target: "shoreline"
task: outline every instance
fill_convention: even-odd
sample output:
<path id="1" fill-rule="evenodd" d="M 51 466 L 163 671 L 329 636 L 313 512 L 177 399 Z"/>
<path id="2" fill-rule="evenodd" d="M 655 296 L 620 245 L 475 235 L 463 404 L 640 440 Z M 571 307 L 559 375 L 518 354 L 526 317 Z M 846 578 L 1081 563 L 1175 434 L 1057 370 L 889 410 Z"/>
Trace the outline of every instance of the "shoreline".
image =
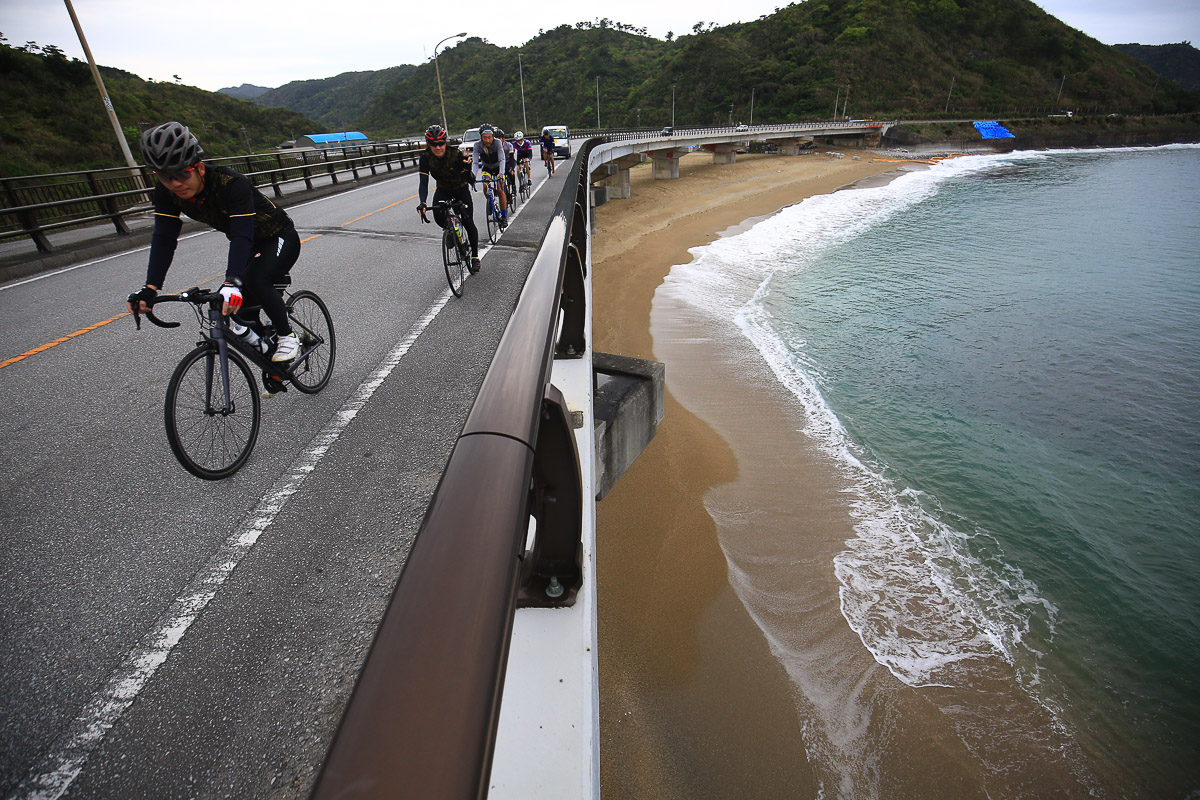
<path id="1" fill-rule="evenodd" d="M 1004 796 L 1078 796 L 1082 786 L 1119 787 L 1119 776 L 1092 773 L 1078 742 L 1066 737 L 1051 711 L 1021 690 L 1007 663 L 981 660 L 967 686 L 908 686 L 877 662 L 843 617 L 833 559 L 857 536 L 845 472 L 804 435 L 805 413 L 733 321 L 708 314 L 666 280 L 673 267 L 693 261 L 689 249 L 740 231 L 811 196 L 887 182 L 897 175 L 896 163 L 817 157 L 754 156 L 732 165 L 712 165 L 705 154 L 681 165 L 681 181 L 653 181 L 648 169 L 631 178 L 632 198 L 598 209 L 593 254 L 595 349 L 663 361 L 666 365 L 666 415 L 654 440 L 597 508 L 601 785 L 605 798 L 710 798 L 847 796 L 949 798 Z"/>
<path id="2" fill-rule="evenodd" d="M 600 607 L 601 763 L 602 794 L 609 798 L 654 796 L 664 798 L 766 796 L 786 787 L 800 796 L 819 794 L 821 782 L 809 763 L 801 722 L 793 702 L 779 702 L 796 695 L 786 671 L 730 583 L 728 561 L 704 501 L 712 489 L 736 481 L 740 465 L 730 442 L 678 401 L 672 363 L 667 359 L 667 410 L 656 438 L 597 509 Z M 743 156 L 733 165 L 713 165 L 708 155 L 692 154 L 681 162 L 679 181 L 652 181 L 648 168 L 631 174 L 632 198 L 599 207 L 594 258 L 594 336 L 596 349 L 661 360 L 651 329 L 651 306 L 655 293 L 672 266 L 690 262 L 689 250 L 751 225 L 789 205 L 897 170 L 896 164 L 812 156 Z"/>

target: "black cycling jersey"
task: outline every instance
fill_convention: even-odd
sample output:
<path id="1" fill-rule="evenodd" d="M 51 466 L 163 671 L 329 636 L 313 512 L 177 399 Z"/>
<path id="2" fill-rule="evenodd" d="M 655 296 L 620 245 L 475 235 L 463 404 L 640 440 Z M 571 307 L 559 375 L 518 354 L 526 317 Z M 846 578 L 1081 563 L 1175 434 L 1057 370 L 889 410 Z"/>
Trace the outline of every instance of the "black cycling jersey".
<path id="1" fill-rule="evenodd" d="M 469 161 L 457 147 L 448 145 L 442 157 L 437 157 L 427 148 L 421 153 L 418 164 L 419 176 L 418 194 L 420 203 L 425 203 L 428 191 L 428 180 L 431 175 L 439 188 L 455 190 L 474 183 L 474 177 L 471 170 Z"/>
<path id="2" fill-rule="evenodd" d="M 247 177 L 229 167 L 206 165 L 203 189 L 192 199 L 181 199 L 160 182 L 155 185 L 153 200 L 155 222 L 147 275 L 147 284 L 161 287 L 172 260 L 179 233 L 182 227 L 181 213 L 223 232 L 230 241 L 226 278 L 239 278 L 244 276 L 252 250 L 294 228 L 290 217 L 254 187 Z"/>

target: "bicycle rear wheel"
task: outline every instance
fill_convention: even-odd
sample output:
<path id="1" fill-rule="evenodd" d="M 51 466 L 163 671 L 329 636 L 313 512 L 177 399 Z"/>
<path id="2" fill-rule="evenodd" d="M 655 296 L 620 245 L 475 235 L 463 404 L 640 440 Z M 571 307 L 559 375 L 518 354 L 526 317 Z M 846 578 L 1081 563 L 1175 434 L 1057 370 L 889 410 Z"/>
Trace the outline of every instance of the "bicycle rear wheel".
<path id="1" fill-rule="evenodd" d="M 443 232 L 442 242 L 445 271 L 451 291 L 457 297 L 462 297 L 464 288 L 466 264 L 462 261 L 455 235 L 452 228 L 448 227 Z"/>
<path id="2" fill-rule="evenodd" d="M 521 185 L 520 190 L 521 200 L 527 202 L 531 195 L 530 186 L 531 182 L 528 176 L 522 173 L 520 180 Z"/>
<path id="3" fill-rule="evenodd" d="M 165 406 L 166 433 L 173 453 L 185 469 L 204 480 L 219 480 L 231 475 L 243 466 L 255 445 L 260 425 L 260 399 L 249 367 L 244 359 L 231 348 L 227 351 L 230 406 L 225 408 L 223 385 L 217 348 L 210 344 L 201 344 L 185 356 L 177 366 L 168 384 Z"/>
<path id="4" fill-rule="evenodd" d="M 326 306 L 319 296 L 310 290 L 302 290 L 294 293 L 289 297 L 286 304 L 292 326 L 301 343 L 300 354 L 286 367 L 292 382 L 301 392 L 312 394 L 320 391 L 328 383 L 336 357 L 336 339 L 331 316 Z"/>

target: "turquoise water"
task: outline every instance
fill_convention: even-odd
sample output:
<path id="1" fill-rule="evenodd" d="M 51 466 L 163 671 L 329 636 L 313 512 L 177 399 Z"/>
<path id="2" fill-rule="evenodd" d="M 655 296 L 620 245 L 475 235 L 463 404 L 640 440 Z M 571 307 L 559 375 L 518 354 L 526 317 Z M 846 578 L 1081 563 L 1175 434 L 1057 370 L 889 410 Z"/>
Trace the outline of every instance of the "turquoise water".
<path id="1" fill-rule="evenodd" d="M 1138 797 L 1200 797 L 1200 458 L 1200 146 L 1149 149 L 1028 153 L 962 158 L 876 186 L 812 199 L 697 253 L 697 261 L 672 277 L 711 312 L 734 319 L 809 414 L 808 435 L 847 468 L 857 533 L 835 560 L 842 614 L 880 664 L 911 687 L 960 687 L 1001 673 L 1049 714 L 1072 745 L 1065 757 L 1079 760 L 1081 794 Z M 1123 776 L 1115 782 L 1092 782 L 1095 773 Z"/>

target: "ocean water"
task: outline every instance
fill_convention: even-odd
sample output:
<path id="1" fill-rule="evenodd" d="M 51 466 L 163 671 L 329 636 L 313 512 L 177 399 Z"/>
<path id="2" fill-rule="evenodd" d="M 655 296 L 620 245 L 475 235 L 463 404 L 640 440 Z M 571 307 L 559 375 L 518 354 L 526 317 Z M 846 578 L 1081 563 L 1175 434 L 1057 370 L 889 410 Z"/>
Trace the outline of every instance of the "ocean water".
<path id="1" fill-rule="evenodd" d="M 812 198 L 694 253 L 693 263 L 674 268 L 663 290 L 716 320 L 735 324 L 806 416 L 805 436 L 839 465 L 855 530 L 827 566 L 836 575 L 841 615 L 874 660 L 908 688 L 930 695 L 1001 685 L 1039 711 L 1033 724 L 966 709 L 959 699 L 942 705 L 981 764 L 990 796 L 1039 796 L 1039 790 L 991 780 L 1018 766 L 989 756 L 989 725 L 1045 742 L 1038 757 L 1065 762 L 1065 796 L 1200 798 L 1200 254 L 1200 146 L 1040 152 L 963 157 L 874 186 Z M 822 784 L 826 796 L 882 796 L 878 777 Z"/>

